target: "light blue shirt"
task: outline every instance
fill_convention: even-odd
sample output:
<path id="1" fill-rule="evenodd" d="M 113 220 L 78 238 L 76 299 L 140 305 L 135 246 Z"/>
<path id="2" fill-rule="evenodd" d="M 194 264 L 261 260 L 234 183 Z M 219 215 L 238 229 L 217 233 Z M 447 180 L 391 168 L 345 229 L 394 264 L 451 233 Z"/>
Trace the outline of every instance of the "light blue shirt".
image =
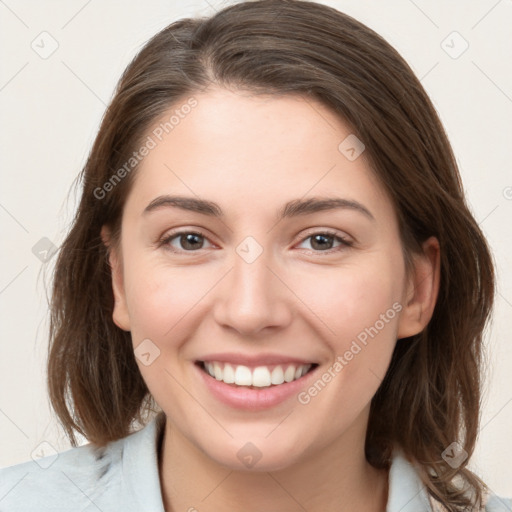
<path id="1" fill-rule="evenodd" d="M 159 479 L 157 445 L 158 437 L 165 422 L 165 415 L 161 412 L 141 430 L 101 448 L 96 448 L 89 444 L 72 448 L 63 452 L 0 469 L 0 512 L 164 512 Z M 399 450 L 395 450 L 389 474 L 389 492 L 386 512 L 433 512 L 432 508 L 424 486 L 412 465 L 407 461 Z M 512 499 L 490 495 L 485 511 L 490 512 L 510 512 L 512 508 Z M 201 503 L 190 503 L 190 510 L 201 511 Z"/>

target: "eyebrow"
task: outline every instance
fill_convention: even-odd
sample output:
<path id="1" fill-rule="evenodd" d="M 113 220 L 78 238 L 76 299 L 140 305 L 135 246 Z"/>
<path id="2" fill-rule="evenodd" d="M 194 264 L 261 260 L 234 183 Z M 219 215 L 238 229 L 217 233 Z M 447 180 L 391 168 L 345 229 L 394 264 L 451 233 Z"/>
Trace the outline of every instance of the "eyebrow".
<path id="1" fill-rule="evenodd" d="M 277 218 L 279 221 L 283 219 L 310 214 L 326 210 L 343 209 L 355 211 L 361 213 L 374 222 L 375 218 L 369 210 L 362 204 L 354 200 L 336 197 L 332 198 L 326 197 L 312 197 L 314 198 L 292 200 L 288 202 L 278 211 Z M 224 214 L 220 206 L 214 202 L 202 199 L 184 196 L 168 195 L 163 195 L 157 197 L 148 204 L 143 213 L 144 215 L 150 212 L 164 208 L 175 207 L 181 209 L 219 218 L 223 218 Z"/>

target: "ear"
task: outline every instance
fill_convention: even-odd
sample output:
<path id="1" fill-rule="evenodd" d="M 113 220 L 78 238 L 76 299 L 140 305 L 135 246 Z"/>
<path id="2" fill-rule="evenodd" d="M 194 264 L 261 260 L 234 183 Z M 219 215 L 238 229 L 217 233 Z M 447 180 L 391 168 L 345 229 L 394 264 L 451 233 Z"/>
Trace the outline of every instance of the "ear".
<path id="1" fill-rule="evenodd" d="M 107 247 L 109 263 L 111 268 L 112 286 L 114 298 L 113 321 L 118 327 L 126 331 L 130 331 L 130 323 L 126 299 L 123 277 L 122 259 L 121 256 L 111 242 L 111 231 L 104 225 L 101 230 L 101 237 L 103 242 Z"/>
<path id="2" fill-rule="evenodd" d="M 414 272 L 406 284 L 406 289 L 404 293 L 403 302 L 404 306 L 399 319 L 397 339 L 412 336 L 421 332 L 429 322 L 433 314 L 439 290 L 440 276 L 440 246 L 436 237 L 431 237 L 423 243 L 423 254 L 419 255 L 414 255 Z"/>

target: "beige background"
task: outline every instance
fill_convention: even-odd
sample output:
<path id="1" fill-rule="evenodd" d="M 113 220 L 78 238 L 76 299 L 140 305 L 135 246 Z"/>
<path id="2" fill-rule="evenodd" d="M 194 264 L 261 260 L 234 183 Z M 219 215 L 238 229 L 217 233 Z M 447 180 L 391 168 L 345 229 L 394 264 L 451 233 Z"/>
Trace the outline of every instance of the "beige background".
<path id="1" fill-rule="evenodd" d="M 5 0 L 0 2 L 1 67 L 0 71 L 1 147 L 0 225 L 3 239 L 0 264 L 1 351 L 0 356 L 0 467 L 28 460 L 44 440 L 58 451 L 70 448 L 49 408 L 45 386 L 45 367 L 47 336 L 47 308 L 44 278 L 54 262 L 42 263 L 31 250 L 35 245 L 45 248 L 44 236 L 57 246 L 61 243 L 76 203 L 73 193 L 66 199 L 72 183 L 85 159 L 117 80 L 139 47 L 161 28 L 184 16 L 209 15 L 230 2 L 139 0 L 133 2 L 88 0 L 56 1 Z M 511 0 L 460 0 L 456 1 L 398 0 L 377 1 L 341 0 L 322 2 L 342 10 L 376 30 L 404 56 L 422 82 L 441 117 L 457 156 L 469 203 L 494 252 L 498 274 L 498 294 L 493 322 L 486 336 L 489 369 L 478 448 L 470 466 L 499 494 L 512 497 L 512 371 L 512 253 L 512 163 L 512 83 Z M 464 39 L 469 46 L 459 57 L 452 58 L 465 47 Z M 50 56 L 44 54 L 58 44 L 57 49 Z"/>

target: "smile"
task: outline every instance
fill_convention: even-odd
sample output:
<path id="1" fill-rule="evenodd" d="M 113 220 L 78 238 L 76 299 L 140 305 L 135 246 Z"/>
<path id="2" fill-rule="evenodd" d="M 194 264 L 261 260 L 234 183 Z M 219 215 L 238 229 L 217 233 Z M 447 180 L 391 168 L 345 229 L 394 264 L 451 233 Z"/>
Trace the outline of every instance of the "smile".
<path id="1" fill-rule="evenodd" d="M 240 386 L 252 388 L 263 388 L 273 386 L 277 386 L 297 380 L 308 373 L 311 370 L 318 365 L 313 363 L 309 364 L 296 364 L 292 363 L 273 365 L 264 365 L 251 368 L 244 365 L 233 365 L 225 362 L 217 361 L 198 361 L 197 363 L 201 369 L 217 380 L 235 386 Z"/>

